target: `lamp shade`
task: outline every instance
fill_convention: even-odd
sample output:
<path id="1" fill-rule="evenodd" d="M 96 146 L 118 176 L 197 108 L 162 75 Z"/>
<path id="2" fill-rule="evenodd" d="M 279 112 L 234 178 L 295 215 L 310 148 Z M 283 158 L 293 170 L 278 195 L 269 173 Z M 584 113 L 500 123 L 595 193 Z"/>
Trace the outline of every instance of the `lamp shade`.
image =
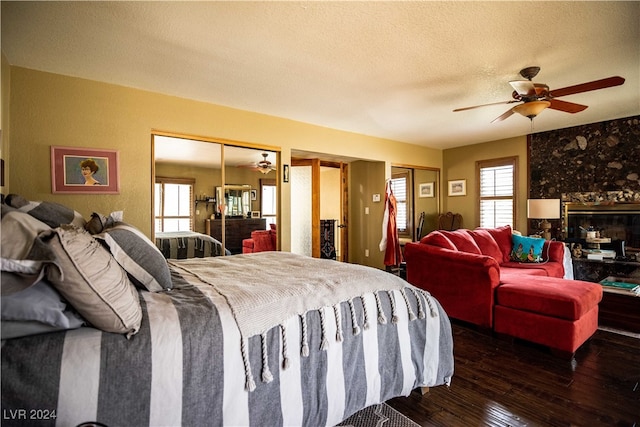
<path id="1" fill-rule="evenodd" d="M 560 199 L 527 199 L 527 216 L 531 219 L 556 219 L 560 218 Z"/>
<path id="2" fill-rule="evenodd" d="M 537 101 L 532 101 L 517 105 L 511 110 L 531 119 L 532 119 L 545 109 L 549 107 L 552 104 L 548 101 L 541 100 Z"/>

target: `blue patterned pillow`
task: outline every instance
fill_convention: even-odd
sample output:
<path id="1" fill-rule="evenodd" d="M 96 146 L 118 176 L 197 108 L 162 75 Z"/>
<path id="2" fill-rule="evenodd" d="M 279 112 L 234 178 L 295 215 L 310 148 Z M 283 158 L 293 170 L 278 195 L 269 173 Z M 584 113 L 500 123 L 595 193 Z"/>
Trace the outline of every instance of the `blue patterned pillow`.
<path id="1" fill-rule="evenodd" d="M 513 234 L 512 237 L 512 251 L 510 257 L 511 261 L 529 263 L 543 262 L 542 253 L 545 240 L 541 238 L 533 238 Z"/>

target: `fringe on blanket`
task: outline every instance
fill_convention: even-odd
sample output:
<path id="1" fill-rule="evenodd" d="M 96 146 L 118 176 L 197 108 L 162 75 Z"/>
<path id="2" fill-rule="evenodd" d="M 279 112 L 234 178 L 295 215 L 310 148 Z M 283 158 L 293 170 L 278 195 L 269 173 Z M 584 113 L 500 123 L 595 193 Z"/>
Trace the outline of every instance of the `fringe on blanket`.
<path id="1" fill-rule="evenodd" d="M 404 287 L 400 292 L 408 310 L 409 322 L 418 319 L 424 319 L 426 315 L 424 301 L 428 307 L 431 318 L 438 317 L 438 312 L 432 301 L 429 293 L 420 289 Z M 387 292 L 391 307 L 391 323 L 398 324 L 397 307 L 393 291 L 376 291 L 374 295 L 376 303 L 377 319 L 379 324 L 387 324 L 387 318 L 382 307 L 379 292 Z M 248 354 L 248 337 L 242 337 L 241 344 L 241 351 L 245 373 L 245 390 L 250 392 L 255 390 L 256 384 L 253 376 Z M 361 299 L 363 310 L 362 328 L 358 323 L 356 310 L 352 299 L 347 301 L 353 326 L 352 333 L 356 337 L 363 327 L 366 331 L 370 327 L 368 310 L 363 296 L 357 297 Z M 264 384 L 273 381 L 273 375 L 269 368 L 267 334 L 265 331 L 261 336 L 261 344 L 262 362 L 261 379 Z M 309 357 L 309 351 L 307 323 L 306 317 L 307 312 L 299 315 L 301 327 L 300 332 L 300 353 L 302 357 Z M 281 339 L 282 369 L 287 369 L 289 365 L 289 353 L 286 330 L 286 324 L 280 324 Z M 340 302 L 332 307 L 337 329 L 335 339 L 339 344 L 344 338 Z M 326 330 L 325 310 L 319 308 L 321 335 L 321 341 L 320 350 L 326 351 L 330 345 Z M 413 311 L 407 292 L 411 293 L 416 300 L 417 316 Z"/>

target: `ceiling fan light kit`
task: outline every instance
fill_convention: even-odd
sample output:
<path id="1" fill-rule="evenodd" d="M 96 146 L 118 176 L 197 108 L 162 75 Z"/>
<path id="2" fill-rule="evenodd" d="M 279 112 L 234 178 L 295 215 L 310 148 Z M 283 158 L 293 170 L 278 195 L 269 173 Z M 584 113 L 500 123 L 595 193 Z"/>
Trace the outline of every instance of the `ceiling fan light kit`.
<path id="1" fill-rule="evenodd" d="M 523 103 L 513 107 L 513 111 L 519 114 L 532 120 L 542 111 L 550 106 L 551 102 L 544 100 L 539 101 L 532 101 Z"/>
<path id="2" fill-rule="evenodd" d="M 573 114 L 585 110 L 588 106 L 557 99 L 559 97 L 622 85 L 626 80 L 619 76 L 615 76 L 558 89 L 550 90 L 548 85 L 530 81 L 540 72 L 540 67 L 532 66 L 521 70 L 520 75 L 528 80 L 518 80 L 510 81 L 509 84 L 513 87 L 512 100 L 455 109 L 454 112 L 463 111 L 484 106 L 522 102 L 513 107 L 491 122 L 501 121 L 509 117 L 515 112 L 531 120 L 547 108 Z"/>

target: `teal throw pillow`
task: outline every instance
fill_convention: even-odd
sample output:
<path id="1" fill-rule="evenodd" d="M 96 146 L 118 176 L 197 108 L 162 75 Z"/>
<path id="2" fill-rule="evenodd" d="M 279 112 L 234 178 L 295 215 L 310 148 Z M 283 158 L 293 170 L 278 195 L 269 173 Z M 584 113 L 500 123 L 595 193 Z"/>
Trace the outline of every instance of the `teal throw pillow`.
<path id="1" fill-rule="evenodd" d="M 529 263 L 534 263 L 543 261 L 542 256 L 543 247 L 545 240 L 541 238 L 533 238 L 513 234 L 512 237 L 512 251 L 510 257 L 511 261 Z"/>

